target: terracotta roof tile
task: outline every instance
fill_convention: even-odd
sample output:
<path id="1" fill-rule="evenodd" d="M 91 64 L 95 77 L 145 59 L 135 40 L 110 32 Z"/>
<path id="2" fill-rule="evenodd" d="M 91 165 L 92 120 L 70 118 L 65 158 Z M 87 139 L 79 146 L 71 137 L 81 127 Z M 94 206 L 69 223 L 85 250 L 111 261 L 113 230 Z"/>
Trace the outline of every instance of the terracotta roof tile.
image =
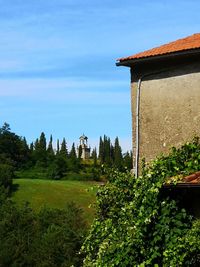
<path id="1" fill-rule="evenodd" d="M 170 187 L 175 185 L 178 186 L 200 186 L 200 171 L 196 172 L 187 176 L 183 177 L 174 184 L 173 179 L 174 181 L 174 177 L 169 178 L 167 182 L 167 183 L 164 184 L 164 187 Z"/>
<path id="2" fill-rule="evenodd" d="M 160 46 L 137 54 L 131 56 L 125 57 L 118 59 L 119 62 L 128 61 L 126 60 L 140 59 L 144 58 L 151 57 L 168 54 L 187 50 L 196 49 L 200 48 L 200 33 L 195 33 L 197 34 L 194 34 L 185 38 L 179 39 L 175 41 Z"/>
<path id="3" fill-rule="evenodd" d="M 182 181 L 180 182 L 185 183 L 191 183 L 200 184 L 200 171 L 196 172 L 188 176 L 184 177 Z"/>

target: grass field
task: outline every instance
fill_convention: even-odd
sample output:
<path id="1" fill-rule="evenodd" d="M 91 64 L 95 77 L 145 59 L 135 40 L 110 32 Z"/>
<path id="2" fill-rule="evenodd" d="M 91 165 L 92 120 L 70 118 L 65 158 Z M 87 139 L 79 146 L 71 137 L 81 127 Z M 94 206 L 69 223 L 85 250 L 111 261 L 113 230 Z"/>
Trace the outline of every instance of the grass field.
<path id="1" fill-rule="evenodd" d="M 66 204 L 73 201 L 80 207 L 83 209 L 84 216 L 89 223 L 93 221 L 95 211 L 94 207 L 89 206 L 95 203 L 96 184 L 91 182 L 71 181 L 57 181 L 51 180 L 29 179 L 14 179 L 13 183 L 15 184 L 16 190 L 13 194 L 12 199 L 19 204 L 23 203 L 27 201 L 30 202 L 30 206 L 37 211 L 43 206 L 58 208 L 64 208 Z"/>

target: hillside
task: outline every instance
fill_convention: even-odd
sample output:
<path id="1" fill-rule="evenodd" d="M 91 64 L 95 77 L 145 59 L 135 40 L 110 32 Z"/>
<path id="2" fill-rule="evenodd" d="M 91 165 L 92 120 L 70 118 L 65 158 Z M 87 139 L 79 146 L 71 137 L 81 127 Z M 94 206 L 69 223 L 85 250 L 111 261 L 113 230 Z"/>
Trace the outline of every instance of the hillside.
<path id="1" fill-rule="evenodd" d="M 13 194 L 12 199 L 16 202 L 20 204 L 24 202 L 28 201 L 33 209 L 38 210 L 43 206 L 58 208 L 64 208 L 66 203 L 74 202 L 83 209 L 84 215 L 88 222 L 90 223 L 94 217 L 95 208 L 90 205 L 95 203 L 95 199 L 96 183 L 89 182 L 73 181 L 56 181 L 50 180 L 28 179 L 14 179 L 13 183 L 16 189 Z"/>

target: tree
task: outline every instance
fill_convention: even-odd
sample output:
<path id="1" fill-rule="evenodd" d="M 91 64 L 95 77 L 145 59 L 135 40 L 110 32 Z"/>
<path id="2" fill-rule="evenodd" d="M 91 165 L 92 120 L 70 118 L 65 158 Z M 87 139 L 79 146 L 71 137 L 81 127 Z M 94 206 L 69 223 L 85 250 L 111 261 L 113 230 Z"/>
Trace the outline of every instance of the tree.
<path id="1" fill-rule="evenodd" d="M 69 169 L 75 172 L 79 172 L 80 168 L 80 160 L 81 159 L 77 158 L 76 152 L 75 145 L 73 142 L 71 150 L 69 154 Z"/>
<path id="2" fill-rule="evenodd" d="M 42 151 L 46 151 L 46 138 L 44 132 L 42 132 L 39 139 L 39 146 Z"/>
<path id="3" fill-rule="evenodd" d="M 66 173 L 68 169 L 67 159 L 62 156 L 63 155 L 58 154 L 57 156 L 56 154 L 54 161 L 50 164 L 48 169 L 47 176 L 48 179 L 59 180 L 63 178 Z"/>
<path id="4" fill-rule="evenodd" d="M 6 194 L 10 194 L 12 187 L 12 180 L 14 176 L 14 174 L 13 167 L 7 164 L 0 164 L 0 187 L 3 187 L 3 190 Z"/>
<path id="5" fill-rule="evenodd" d="M 105 135 L 104 136 L 104 141 L 103 139 L 104 147 L 104 160 L 105 164 L 108 164 L 106 165 L 111 166 L 112 161 L 111 160 L 111 143 L 110 138 Z"/>
<path id="6" fill-rule="evenodd" d="M 131 170 L 133 167 L 133 159 L 132 150 L 129 154 L 128 150 L 124 155 L 123 158 L 123 166 L 129 170 Z"/>
<path id="7" fill-rule="evenodd" d="M 50 139 L 47 150 L 47 152 L 52 155 L 54 155 L 53 144 L 53 138 L 51 134 Z"/>
<path id="8" fill-rule="evenodd" d="M 63 140 L 61 144 L 60 152 L 59 152 L 61 156 L 64 156 L 62 157 L 67 158 L 68 155 L 67 146 L 65 138 L 63 138 Z"/>
<path id="9" fill-rule="evenodd" d="M 101 136 L 100 135 L 99 146 L 99 154 L 98 158 L 99 158 L 101 164 L 105 163 L 104 162 L 104 146 L 103 141 Z"/>
<path id="10" fill-rule="evenodd" d="M 57 147 L 56 154 L 59 154 L 60 150 L 59 138 L 58 140 L 57 138 Z"/>
<path id="11" fill-rule="evenodd" d="M 75 146 L 75 145 L 73 142 L 71 150 L 69 155 L 70 159 L 77 159 L 76 151 Z"/>
<path id="12" fill-rule="evenodd" d="M 100 137 L 99 146 L 99 159 L 101 164 L 105 164 L 109 166 L 111 166 L 112 161 L 111 156 L 111 143 L 110 138 L 105 135 L 104 134 L 104 138 Z"/>
<path id="13" fill-rule="evenodd" d="M 37 213 L 32 210 L 28 204 L 18 206 L 9 200 L 7 199 L 2 202 L 0 206 L 0 266 L 46 266 L 50 267 L 65 266 L 81 266 L 82 259 L 79 252 L 86 230 L 86 224 L 83 218 L 81 210 L 74 203 L 67 204 L 65 209 L 57 209 L 43 208 Z"/>
<path id="14" fill-rule="evenodd" d="M 10 132 L 11 129 L 9 124 L 5 122 L 4 123 L 3 125 L 0 129 L 0 134 L 4 134 Z"/>
<path id="15" fill-rule="evenodd" d="M 10 129 L 9 124 L 5 123 L 4 124 L 0 130 L 0 153 L 1 163 L 5 163 L 9 160 L 11 164 L 17 168 L 21 167 L 24 164 L 28 161 L 29 148 L 28 147 L 25 138 L 22 138 L 10 131 Z"/>
<path id="16" fill-rule="evenodd" d="M 34 144 L 34 149 L 36 152 L 39 148 L 39 139 L 37 138 Z"/>
<path id="17" fill-rule="evenodd" d="M 114 166 L 120 170 L 122 170 L 123 161 L 122 154 L 122 150 L 119 144 L 119 140 L 117 136 L 115 139 L 114 148 Z"/>
<path id="18" fill-rule="evenodd" d="M 19 139 L 21 139 L 20 153 L 21 155 L 21 162 L 22 162 L 25 164 L 23 165 L 27 165 L 30 160 L 31 154 L 31 152 L 28 145 L 25 137 Z"/>
<path id="19" fill-rule="evenodd" d="M 46 153 L 47 153 L 47 165 L 49 165 L 54 161 L 55 157 L 53 146 L 53 138 L 51 134 L 50 138 Z"/>
<path id="20" fill-rule="evenodd" d="M 57 209 L 50 209 L 46 208 L 42 209 L 39 215 L 39 219 L 41 232 L 41 236 L 38 247 L 36 255 L 38 258 L 38 263 L 43 264 L 42 266 L 81 266 L 82 259 L 78 253 L 85 235 L 86 226 L 84 221 L 82 217 L 82 210 L 73 203 L 67 204 L 65 209 L 61 210 Z"/>
<path id="21" fill-rule="evenodd" d="M 40 140 L 36 139 L 35 146 L 35 151 L 34 153 L 35 159 L 37 163 L 37 165 L 44 167 L 46 166 L 47 162 L 47 155 L 46 142 L 46 138 L 44 132 L 42 132 L 39 139 Z"/>
<path id="22" fill-rule="evenodd" d="M 97 154 L 96 147 L 95 147 L 92 152 L 91 156 L 93 160 L 93 164 L 95 168 L 97 165 Z"/>

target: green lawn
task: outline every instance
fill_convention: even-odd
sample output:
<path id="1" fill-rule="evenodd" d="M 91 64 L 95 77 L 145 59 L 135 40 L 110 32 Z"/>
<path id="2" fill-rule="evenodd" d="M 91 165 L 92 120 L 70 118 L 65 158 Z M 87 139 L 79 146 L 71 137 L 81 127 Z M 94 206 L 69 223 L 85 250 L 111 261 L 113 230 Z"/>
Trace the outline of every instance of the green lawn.
<path id="1" fill-rule="evenodd" d="M 16 202 L 20 204 L 27 201 L 30 202 L 30 206 L 37 211 L 43 206 L 59 208 L 64 208 L 66 204 L 72 201 L 74 202 L 83 209 L 84 215 L 88 222 L 91 222 L 94 217 L 95 212 L 94 207 L 90 207 L 90 205 L 95 203 L 96 184 L 92 182 L 70 181 L 57 181 L 51 180 L 29 179 L 14 179 L 14 185 L 16 185 L 17 190 L 13 194 L 12 199 Z"/>

